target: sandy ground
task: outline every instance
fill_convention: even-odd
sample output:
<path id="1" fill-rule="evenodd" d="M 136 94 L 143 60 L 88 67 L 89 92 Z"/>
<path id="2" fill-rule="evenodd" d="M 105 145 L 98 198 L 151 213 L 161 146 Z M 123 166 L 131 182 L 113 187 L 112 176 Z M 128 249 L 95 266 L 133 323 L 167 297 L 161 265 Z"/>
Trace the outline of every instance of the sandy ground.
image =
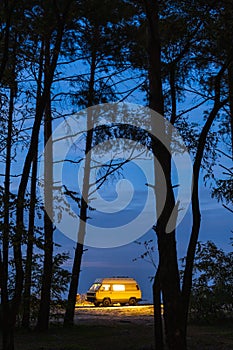
<path id="1" fill-rule="evenodd" d="M 118 306 L 106 307 L 82 306 L 76 307 L 75 312 L 75 321 L 80 324 L 80 323 L 85 324 L 112 324 L 120 322 L 123 323 L 128 323 L 152 325 L 153 323 L 153 305 L 144 305 L 142 306 Z"/>

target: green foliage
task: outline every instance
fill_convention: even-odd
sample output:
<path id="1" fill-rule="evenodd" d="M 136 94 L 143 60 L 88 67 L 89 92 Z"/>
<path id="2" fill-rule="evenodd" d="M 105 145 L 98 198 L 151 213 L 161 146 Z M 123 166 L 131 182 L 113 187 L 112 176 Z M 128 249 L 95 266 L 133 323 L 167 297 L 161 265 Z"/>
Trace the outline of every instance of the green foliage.
<path id="1" fill-rule="evenodd" d="M 62 266 L 68 261 L 69 257 L 68 253 L 62 252 L 55 255 L 53 259 L 53 269 L 51 289 L 51 302 L 50 313 L 54 315 L 57 311 L 57 309 L 64 308 L 64 296 L 68 289 L 71 277 L 71 273 L 65 268 Z M 43 254 L 39 253 L 33 254 L 32 265 L 32 273 L 31 296 L 31 322 L 35 321 L 37 318 L 39 307 L 40 295 L 42 282 L 43 264 Z M 15 278 L 14 267 L 14 260 L 11 260 L 10 263 L 11 269 L 9 279 L 9 294 L 13 296 L 14 288 L 14 282 Z M 22 306 L 21 311 L 18 318 L 18 324 L 22 323 L 21 322 L 21 318 Z"/>
<path id="2" fill-rule="evenodd" d="M 190 319 L 196 319 L 208 321 L 232 317 L 233 307 L 233 252 L 226 253 L 221 249 L 216 246 L 213 242 L 208 241 L 205 243 L 198 243 L 194 266 L 194 275 L 190 309 Z"/>
<path id="3" fill-rule="evenodd" d="M 232 203 L 233 197 L 233 178 L 229 178 L 231 179 L 221 179 L 217 180 L 216 185 L 216 187 L 213 192 L 213 196 L 215 196 L 220 200 L 222 201 L 225 200 L 227 204 L 228 203 Z"/>

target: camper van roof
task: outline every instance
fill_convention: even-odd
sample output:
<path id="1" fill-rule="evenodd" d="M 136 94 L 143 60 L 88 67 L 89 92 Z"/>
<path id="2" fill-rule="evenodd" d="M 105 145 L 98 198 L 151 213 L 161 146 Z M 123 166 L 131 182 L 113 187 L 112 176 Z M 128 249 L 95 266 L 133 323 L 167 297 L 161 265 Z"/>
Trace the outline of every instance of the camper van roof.
<path id="1" fill-rule="evenodd" d="M 122 276 L 124 277 L 116 276 L 118 277 L 113 277 L 97 278 L 95 281 L 95 283 L 102 283 L 103 281 L 107 282 L 108 280 L 108 282 L 112 281 L 119 282 L 119 281 L 130 282 L 132 283 L 133 282 L 135 283 L 136 282 L 134 278 L 126 277 Z"/>

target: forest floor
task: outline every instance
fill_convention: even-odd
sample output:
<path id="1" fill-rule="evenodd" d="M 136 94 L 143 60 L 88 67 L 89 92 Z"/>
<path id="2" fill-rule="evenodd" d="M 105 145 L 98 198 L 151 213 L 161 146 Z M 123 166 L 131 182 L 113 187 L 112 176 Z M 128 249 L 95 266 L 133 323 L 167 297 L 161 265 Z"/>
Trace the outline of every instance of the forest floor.
<path id="1" fill-rule="evenodd" d="M 100 308 L 83 306 L 76 308 L 75 321 L 75 326 L 69 329 L 63 329 L 62 326 L 61 318 L 57 317 L 51 321 L 51 327 L 47 333 L 40 333 L 33 331 L 27 332 L 23 330 L 17 330 L 15 337 L 15 350 L 110 350 L 153 350 L 153 308 L 150 304 L 146 306 L 126 307 L 121 307 L 115 306 L 107 308 Z M 188 350 L 233 350 L 233 324 L 223 324 L 212 326 L 190 325 L 188 329 Z"/>

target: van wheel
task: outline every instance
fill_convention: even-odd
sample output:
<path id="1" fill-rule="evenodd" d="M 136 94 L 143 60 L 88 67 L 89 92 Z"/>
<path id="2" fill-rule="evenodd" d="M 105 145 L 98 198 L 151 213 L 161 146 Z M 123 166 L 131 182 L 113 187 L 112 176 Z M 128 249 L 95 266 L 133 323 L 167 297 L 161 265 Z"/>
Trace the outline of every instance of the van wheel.
<path id="1" fill-rule="evenodd" d="M 109 307 L 111 304 L 111 302 L 109 298 L 107 298 L 103 300 L 103 306 L 105 307 Z"/>
<path id="2" fill-rule="evenodd" d="M 130 306 L 134 306 L 137 305 L 137 302 L 135 298 L 130 298 L 129 300 L 129 304 Z"/>

